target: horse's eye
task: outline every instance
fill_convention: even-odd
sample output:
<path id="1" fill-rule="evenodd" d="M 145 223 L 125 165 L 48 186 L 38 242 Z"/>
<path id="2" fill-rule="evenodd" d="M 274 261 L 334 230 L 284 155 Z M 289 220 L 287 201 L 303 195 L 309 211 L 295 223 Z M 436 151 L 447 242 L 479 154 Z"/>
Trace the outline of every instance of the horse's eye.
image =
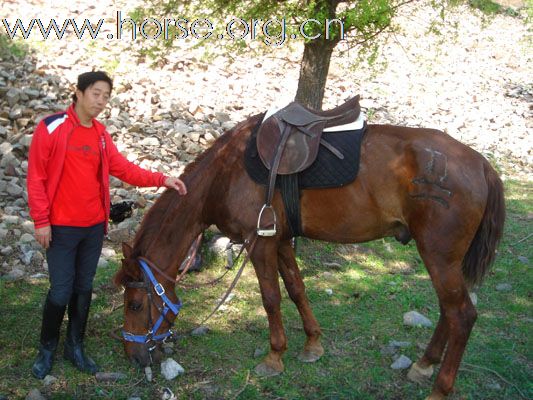
<path id="1" fill-rule="evenodd" d="M 132 301 L 128 303 L 128 308 L 133 311 L 139 311 L 142 307 L 142 303 L 140 302 Z"/>

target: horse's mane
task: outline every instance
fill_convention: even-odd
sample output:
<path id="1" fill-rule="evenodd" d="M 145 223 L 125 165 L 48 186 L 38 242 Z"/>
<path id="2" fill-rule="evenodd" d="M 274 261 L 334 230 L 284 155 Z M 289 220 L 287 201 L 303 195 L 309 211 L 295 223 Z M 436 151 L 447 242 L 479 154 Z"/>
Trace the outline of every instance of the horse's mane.
<path id="1" fill-rule="evenodd" d="M 181 198 L 174 189 L 167 189 L 157 200 L 144 217 L 140 227 L 134 239 L 134 246 L 135 252 L 133 256 L 137 256 L 146 250 L 143 246 L 149 245 L 150 239 L 153 235 L 158 233 L 163 225 L 163 220 L 168 209 L 174 209 Z M 180 178 L 186 182 L 193 173 L 204 161 L 209 160 L 228 143 L 241 132 L 245 130 L 251 130 L 258 124 L 261 113 L 248 118 L 222 134 L 210 147 L 201 153 L 190 163 L 185 168 Z M 189 190 L 194 190 L 194 188 L 189 188 Z"/>

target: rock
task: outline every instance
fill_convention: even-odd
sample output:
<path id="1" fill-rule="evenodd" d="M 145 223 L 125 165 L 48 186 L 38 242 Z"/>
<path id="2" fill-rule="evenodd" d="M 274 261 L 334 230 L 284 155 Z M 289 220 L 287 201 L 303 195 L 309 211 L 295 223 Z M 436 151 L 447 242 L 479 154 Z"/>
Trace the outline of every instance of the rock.
<path id="1" fill-rule="evenodd" d="M 34 231 L 34 224 L 32 221 L 26 220 L 21 225 L 21 226 L 24 231 L 25 232 L 33 235 Z"/>
<path id="2" fill-rule="evenodd" d="M 11 153 L 13 149 L 13 146 L 8 142 L 4 142 L 0 144 L 0 155 L 2 156 L 6 156 L 6 155 Z"/>
<path id="3" fill-rule="evenodd" d="M 103 258 L 100 258 L 97 265 L 97 268 L 106 268 L 108 265 L 109 264 L 107 260 Z"/>
<path id="4" fill-rule="evenodd" d="M 14 197 L 18 196 L 24 192 L 23 188 L 16 184 L 12 182 L 9 182 L 7 186 L 7 193 Z"/>
<path id="5" fill-rule="evenodd" d="M 104 247 L 101 252 L 101 256 L 107 259 L 110 258 L 115 257 L 117 254 L 115 250 L 111 248 L 105 247 Z"/>
<path id="6" fill-rule="evenodd" d="M 55 383 L 58 379 L 55 377 L 51 375 L 46 375 L 43 381 L 44 386 L 49 386 Z"/>
<path id="7" fill-rule="evenodd" d="M 9 119 L 14 120 L 16 120 L 22 117 L 23 113 L 23 111 L 21 107 L 16 106 L 16 107 L 12 109 L 9 113 Z"/>
<path id="8" fill-rule="evenodd" d="M 499 283 L 501 284 L 497 284 L 495 288 L 498 291 L 503 292 L 507 292 L 512 290 L 512 285 L 508 283 Z"/>
<path id="9" fill-rule="evenodd" d="M 25 400 L 46 400 L 46 398 L 42 395 L 38 389 L 32 389 L 25 398 Z"/>
<path id="10" fill-rule="evenodd" d="M 392 340 L 390 341 L 389 342 L 389 346 L 397 348 L 405 348 L 411 346 L 412 343 L 408 341 L 400 341 Z"/>
<path id="11" fill-rule="evenodd" d="M 0 228 L 0 240 L 5 240 L 9 232 L 7 229 Z"/>
<path id="12" fill-rule="evenodd" d="M 265 355 L 266 353 L 264 349 L 260 348 L 256 348 L 254 352 L 253 358 L 259 358 Z"/>
<path id="13" fill-rule="evenodd" d="M 142 146 L 160 146 L 160 141 L 155 137 L 146 137 L 148 138 L 144 138 L 139 144 Z"/>
<path id="14" fill-rule="evenodd" d="M 111 241 L 115 243 L 117 243 L 128 242 L 131 238 L 132 234 L 131 236 L 129 229 L 113 229 L 108 232 L 108 236 Z"/>
<path id="15" fill-rule="evenodd" d="M 13 250 L 12 246 L 8 245 L 0 250 L 0 254 L 4 256 L 7 256 L 13 253 L 14 250 Z"/>
<path id="16" fill-rule="evenodd" d="M 172 343 L 168 342 L 162 344 L 162 347 L 164 354 L 168 355 L 172 355 L 174 352 L 174 347 Z"/>
<path id="17" fill-rule="evenodd" d="M 411 342 L 404 341 L 406 342 L 391 340 L 388 345 L 382 348 L 381 353 L 381 354 L 386 355 L 395 355 L 401 347 L 402 348 L 403 348 L 411 346 Z"/>
<path id="18" fill-rule="evenodd" d="M 153 378 L 153 374 L 152 370 L 150 366 L 146 366 L 144 370 L 145 375 L 148 382 L 152 382 Z"/>
<path id="19" fill-rule="evenodd" d="M 470 292 L 469 295 L 473 305 L 476 306 L 478 302 L 478 298 L 476 293 L 474 292 Z"/>
<path id="20" fill-rule="evenodd" d="M 45 259 L 43 254 L 39 251 L 35 251 L 32 258 L 32 262 L 33 262 L 38 265 L 42 265 Z"/>
<path id="21" fill-rule="evenodd" d="M 170 388 L 165 387 L 162 391 L 161 400 L 174 400 L 178 399 L 176 397 Z"/>
<path id="22" fill-rule="evenodd" d="M 34 99 L 38 97 L 39 97 L 40 92 L 37 90 L 29 88 L 27 88 L 23 90 L 24 94 L 26 94 L 29 98 Z"/>
<path id="23" fill-rule="evenodd" d="M 202 336 L 208 333 L 210 329 L 207 326 L 203 325 L 192 330 L 191 333 L 192 336 Z"/>
<path id="24" fill-rule="evenodd" d="M 333 290 L 329 288 L 327 288 L 326 290 L 325 288 L 325 293 L 330 296 L 333 295 Z"/>
<path id="25" fill-rule="evenodd" d="M 36 241 L 35 240 L 34 236 L 28 233 L 24 233 L 20 238 L 19 241 L 22 243 L 30 243 L 34 241 Z"/>
<path id="26" fill-rule="evenodd" d="M 6 94 L 5 97 L 10 107 L 16 106 L 14 105 L 17 104 L 20 98 L 20 90 L 15 88 L 11 88 Z"/>
<path id="27" fill-rule="evenodd" d="M 407 357 L 403 355 L 402 355 L 396 359 L 391 365 L 390 367 L 393 369 L 397 370 L 402 369 L 406 369 L 410 367 L 412 363 L 412 361 Z"/>
<path id="28" fill-rule="evenodd" d="M 179 135 L 183 135 L 191 131 L 192 129 L 191 127 L 187 125 L 185 121 L 181 120 L 176 120 L 174 123 L 173 128 L 176 134 Z"/>
<path id="29" fill-rule="evenodd" d="M 123 373 L 117 372 L 98 372 L 95 374 L 95 378 L 97 382 L 115 382 L 121 379 L 125 379 L 126 377 L 127 376 Z"/>
<path id="30" fill-rule="evenodd" d="M 236 125 L 236 123 L 232 121 L 226 121 L 221 124 L 221 126 L 224 131 L 228 130 L 232 128 Z"/>
<path id="31" fill-rule="evenodd" d="M 333 269 L 339 269 L 341 268 L 341 264 L 334 262 L 325 262 L 322 264 L 326 267 Z"/>
<path id="32" fill-rule="evenodd" d="M 2 217 L 2 221 L 7 224 L 11 224 L 18 225 L 20 220 L 20 219 L 18 216 L 14 215 L 3 215 Z"/>
<path id="33" fill-rule="evenodd" d="M 226 254 L 226 249 L 229 243 L 230 243 L 230 239 L 226 237 L 222 236 L 215 236 L 209 244 L 209 249 L 213 252 L 221 256 L 222 256 Z"/>
<path id="34" fill-rule="evenodd" d="M 419 326 L 426 327 L 430 327 L 432 326 L 432 322 L 426 317 L 419 313 L 415 311 L 412 311 L 405 313 L 403 317 L 403 322 L 405 325 L 418 327 Z"/>
<path id="35" fill-rule="evenodd" d="M 529 259 L 526 257 L 523 256 L 519 256 L 517 257 L 520 262 L 526 265 L 530 264 L 529 263 Z"/>
<path id="36" fill-rule="evenodd" d="M 25 265 L 29 265 L 35 253 L 35 251 L 32 247 L 32 246 L 26 243 L 21 243 L 23 244 L 19 244 L 19 248 L 21 251 L 20 258 Z"/>
<path id="37" fill-rule="evenodd" d="M 22 269 L 14 268 L 7 274 L 2 278 L 8 281 L 13 281 L 21 279 L 24 275 L 24 271 L 20 270 Z"/>
<path id="38" fill-rule="evenodd" d="M 485 385 L 486 388 L 492 390 L 498 391 L 502 390 L 502 388 L 500 384 L 498 383 L 489 383 Z"/>
<path id="39" fill-rule="evenodd" d="M 29 148 L 32 140 L 32 135 L 26 134 L 19 140 L 19 144 L 20 144 L 24 147 Z M 21 122 L 22 120 L 18 121 Z"/>
<path id="40" fill-rule="evenodd" d="M 171 358 L 168 358 L 168 359 L 161 363 L 161 372 L 165 379 L 170 380 L 174 379 L 175 378 L 179 375 L 184 373 L 185 371 L 183 367 L 181 365 Z"/>

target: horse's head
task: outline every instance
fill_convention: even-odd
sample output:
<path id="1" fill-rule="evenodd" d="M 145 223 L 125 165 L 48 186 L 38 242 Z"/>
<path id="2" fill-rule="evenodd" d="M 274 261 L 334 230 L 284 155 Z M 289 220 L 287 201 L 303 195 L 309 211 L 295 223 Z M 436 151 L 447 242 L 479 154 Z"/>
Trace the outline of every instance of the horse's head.
<path id="1" fill-rule="evenodd" d="M 122 267 L 115 275 L 114 279 L 115 285 L 124 287 L 124 322 L 122 335 L 124 340 L 125 351 L 130 360 L 143 367 L 161 360 L 161 343 L 172 334 L 170 330 L 181 305 L 174 292 L 173 287 L 168 281 L 158 279 L 157 275 L 142 258 L 133 257 L 133 248 L 124 242 L 122 248 L 123 252 Z"/>

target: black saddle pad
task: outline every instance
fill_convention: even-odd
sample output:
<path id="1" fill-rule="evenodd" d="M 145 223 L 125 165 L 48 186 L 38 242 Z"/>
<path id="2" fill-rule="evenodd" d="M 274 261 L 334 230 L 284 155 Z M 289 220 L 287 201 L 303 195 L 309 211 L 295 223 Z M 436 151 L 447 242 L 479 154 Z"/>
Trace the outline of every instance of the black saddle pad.
<path id="1" fill-rule="evenodd" d="M 342 160 L 337 157 L 331 152 L 321 145 L 316 159 L 310 167 L 305 170 L 298 173 L 298 186 L 300 189 L 321 188 L 330 188 L 343 186 L 350 183 L 355 180 L 359 169 L 360 151 L 361 144 L 366 128 L 366 122 L 362 129 L 350 131 L 328 132 L 323 132 L 322 138 L 339 150 L 345 156 Z M 256 142 L 256 136 L 261 123 L 259 123 L 254 129 L 248 142 L 245 152 L 244 158 L 246 170 L 251 178 L 257 183 L 266 186 L 268 181 L 268 176 L 269 172 L 262 162 L 258 154 Z M 276 187 L 280 186 L 280 179 L 276 179 Z"/>

